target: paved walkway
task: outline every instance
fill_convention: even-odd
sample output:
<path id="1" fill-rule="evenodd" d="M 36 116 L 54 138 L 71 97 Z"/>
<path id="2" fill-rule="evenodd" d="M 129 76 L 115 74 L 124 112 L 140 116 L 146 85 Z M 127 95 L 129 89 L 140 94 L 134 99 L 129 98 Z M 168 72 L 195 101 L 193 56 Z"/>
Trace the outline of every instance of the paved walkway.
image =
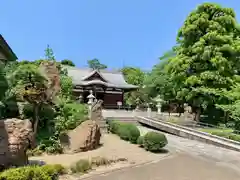
<path id="1" fill-rule="evenodd" d="M 169 143 L 166 148 L 174 155 L 169 158 L 163 159 L 156 163 L 146 165 L 133 168 L 128 168 L 108 174 L 100 175 L 87 179 L 92 180 L 157 180 L 240 180 L 240 153 L 211 145 L 192 140 L 190 140 L 175 136 L 166 134 Z M 145 134 L 147 132 L 152 130 L 144 127 L 140 127 L 141 134 Z"/>
<path id="2" fill-rule="evenodd" d="M 230 150 L 212 145 L 199 142 L 200 141 L 191 140 L 172 135 L 168 134 L 165 133 L 169 143 L 168 144 L 166 148 L 170 150 L 172 152 L 184 152 L 188 154 L 202 158 L 209 159 L 219 164 L 225 165 L 237 170 L 240 170 L 240 152 Z M 140 128 L 141 134 L 144 134 L 149 131 L 155 131 L 153 130 L 142 126 L 138 128 Z"/>
<path id="3" fill-rule="evenodd" d="M 195 158 L 185 154 L 180 154 L 174 157 L 164 159 L 159 162 L 148 165 L 117 171 L 106 175 L 100 175 L 86 179 L 91 180 L 148 180 L 240 180 L 240 174 L 231 169 L 219 166 L 215 163 L 206 161 L 201 159 Z"/>

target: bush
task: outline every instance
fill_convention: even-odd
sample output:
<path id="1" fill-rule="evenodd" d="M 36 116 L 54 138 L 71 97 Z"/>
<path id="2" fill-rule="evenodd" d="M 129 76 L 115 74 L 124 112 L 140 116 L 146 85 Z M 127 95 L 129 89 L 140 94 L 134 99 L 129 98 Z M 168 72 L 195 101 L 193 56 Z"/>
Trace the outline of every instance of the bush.
<path id="1" fill-rule="evenodd" d="M 144 136 L 139 136 L 138 140 L 137 138 L 137 143 L 140 147 L 144 147 Z"/>
<path id="2" fill-rule="evenodd" d="M 235 131 L 234 131 L 236 134 L 240 134 L 240 121 L 236 121 L 234 125 L 234 127 Z"/>
<path id="3" fill-rule="evenodd" d="M 28 166 L 17 168 L 12 168 L 0 173 L 0 179 L 3 180 L 44 180 L 56 180 L 58 176 L 65 173 L 65 169 L 63 166 L 59 165 L 46 165 L 42 166 Z"/>
<path id="4" fill-rule="evenodd" d="M 161 151 L 163 147 L 165 147 L 166 146 L 168 142 L 167 139 L 164 134 L 155 132 L 147 132 L 149 133 L 145 134 L 143 142 L 144 147 L 147 151 L 156 152 Z"/>
<path id="5" fill-rule="evenodd" d="M 111 132 L 120 136 L 121 139 L 132 142 L 132 143 L 136 143 L 139 136 L 140 136 L 140 132 L 136 125 L 129 123 L 124 123 L 112 120 L 110 120 L 109 122 L 108 120 L 109 128 L 110 132 Z"/>
<path id="6" fill-rule="evenodd" d="M 121 122 L 116 121 L 112 120 L 108 120 L 107 122 L 109 125 L 109 131 L 114 134 L 118 134 L 118 130 L 120 125 L 121 125 Z"/>
<path id="7" fill-rule="evenodd" d="M 71 164 L 70 170 L 71 168 L 72 173 L 84 173 L 91 169 L 91 164 L 88 160 L 82 159 L 78 161 L 72 165 Z"/>
<path id="8" fill-rule="evenodd" d="M 230 134 L 229 139 L 240 142 L 240 135 L 238 134 L 232 134 L 234 133 Z"/>
<path id="9" fill-rule="evenodd" d="M 38 149 L 49 154 L 58 154 L 63 152 L 63 147 L 61 146 L 60 139 L 60 134 L 69 130 L 71 130 L 75 128 L 87 119 L 87 113 L 88 113 L 86 105 L 75 103 L 63 99 L 59 99 L 59 101 L 56 105 L 54 112 L 52 112 L 53 108 L 49 106 L 42 106 L 40 114 L 39 113 L 40 120 L 39 125 L 40 123 L 39 129 L 37 135 Z M 29 106 L 25 106 L 25 113 L 26 117 L 31 117 L 32 115 L 32 111 L 31 106 L 27 105 Z M 46 115 L 46 117 L 43 116 Z"/>
<path id="10" fill-rule="evenodd" d="M 126 123 L 121 123 L 118 128 L 117 133 L 120 137 L 120 138 L 124 140 L 129 141 L 132 143 L 137 143 L 137 140 L 140 135 L 140 131 L 139 130 L 134 124 Z"/>

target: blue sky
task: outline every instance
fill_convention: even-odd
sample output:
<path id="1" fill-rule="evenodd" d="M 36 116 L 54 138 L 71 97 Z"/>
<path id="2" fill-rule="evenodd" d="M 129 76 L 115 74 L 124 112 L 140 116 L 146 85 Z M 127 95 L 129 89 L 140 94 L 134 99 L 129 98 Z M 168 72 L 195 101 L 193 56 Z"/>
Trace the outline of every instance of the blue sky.
<path id="1" fill-rule="evenodd" d="M 57 60 L 70 59 L 79 67 L 86 66 L 86 61 L 90 59 L 97 58 L 103 63 L 107 65 L 111 68 L 118 68 L 124 65 L 140 67 L 144 69 L 148 69 L 158 62 L 158 58 L 175 44 L 176 34 L 188 14 L 192 10 L 198 5 L 207 1 L 197 0 L 67 0 L 1 0 L 1 14 L 0 18 L 1 26 L 0 32 L 15 52 L 20 60 L 33 60 L 38 59 L 44 56 L 44 50 L 48 43 L 53 49 Z M 210 2 L 216 2 L 224 6 L 230 7 L 234 8 L 239 18 L 240 14 L 240 4 L 239 0 L 216 0 Z"/>

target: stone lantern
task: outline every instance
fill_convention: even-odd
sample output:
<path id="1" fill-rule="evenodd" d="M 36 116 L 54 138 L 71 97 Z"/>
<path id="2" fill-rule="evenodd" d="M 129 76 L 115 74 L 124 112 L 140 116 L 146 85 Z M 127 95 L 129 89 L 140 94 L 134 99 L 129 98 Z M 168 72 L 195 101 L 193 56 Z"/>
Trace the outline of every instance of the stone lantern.
<path id="1" fill-rule="evenodd" d="M 88 92 L 90 93 L 87 97 L 88 101 L 89 113 L 89 118 L 91 118 L 91 111 L 92 105 L 94 101 L 95 97 L 93 94 L 93 91 L 91 90 Z"/>
<path id="2" fill-rule="evenodd" d="M 150 105 L 152 104 L 148 103 L 147 104 L 147 116 L 150 117 L 151 117 L 151 109 Z"/>
<path id="3" fill-rule="evenodd" d="M 81 95 L 78 97 L 79 103 L 82 103 L 83 101 L 83 96 Z"/>
<path id="4" fill-rule="evenodd" d="M 161 114 L 161 109 L 163 101 L 160 97 L 161 96 L 157 96 L 155 99 L 156 103 L 157 103 L 156 108 L 157 106 L 157 113 L 160 114 Z"/>

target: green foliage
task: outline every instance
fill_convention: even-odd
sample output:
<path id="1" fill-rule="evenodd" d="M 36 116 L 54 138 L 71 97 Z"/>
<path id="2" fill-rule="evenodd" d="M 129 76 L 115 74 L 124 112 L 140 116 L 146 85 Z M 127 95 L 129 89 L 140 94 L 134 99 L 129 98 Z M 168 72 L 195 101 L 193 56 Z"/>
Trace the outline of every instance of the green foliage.
<path id="1" fill-rule="evenodd" d="M 58 131 L 71 130 L 75 128 L 87 119 L 88 110 L 86 105 L 85 104 L 73 103 L 64 103 L 64 101 L 58 104 L 58 113 L 59 113 L 55 120 L 56 124 L 56 130 Z"/>
<path id="2" fill-rule="evenodd" d="M 29 166 L 17 168 L 13 168 L 3 171 L 5 172 L 0 173 L 0 179 L 3 180 L 54 180 L 58 179 L 58 176 L 65 173 L 65 169 L 63 166 L 59 165 L 46 165 L 42 166 Z"/>
<path id="3" fill-rule="evenodd" d="M 119 126 L 118 135 L 119 135 L 121 139 L 129 141 L 132 143 L 136 143 L 139 136 L 140 136 L 140 132 L 138 128 L 137 129 L 136 125 L 129 123 L 124 123 L 122 124 L 121 124 L 120 128 Z"/>
<path id="4" fill-rule="evenodd" d="M 94 70 L 98 70 L 105 69 L 108 67 L 106 65 L 102 64 L 101 64 L 99 60 L 95 58 L 96 59 L 88 60 L 87 64 L 88 63 L 89 68 L 93 69 Z"/>
<path id="5" fill-rule="evenodd" d="M 60 96 L 63 96 L 61 97 L 72 99 L 73 85 L 72 78 L 68 76 L 64 75 L 61 75 L 60 79 L 61 81 L 61 91 Z"/>
<path id="6" fill-rule="evenodd" d="M 75 66 L 75 65 L 71 60 L 65 59 L 61 61 L 61 63 L 62 65 Z"/>
<path id="7" fill-rule="evenodd" d="M 166 146 L 168 142 L 167 139 L 164 134 L 155 132 L 148 132 L 148 133 L 144 135 L 143 144 L 144 148 L 148 151 L 154 152 L 158 152 L 162 150 L 162 148 Z"/>
<path id="8" fill-rule="evenodd" d="M 110 127 L 110 131 L 115 134 L 119 135 L 120 138 L 124 140 L 129 141 L 132 143 L 137 143 L 137 140 L 140 135 L 140 132 L 136 125 L 130 123 L 126 123 L 114 121 L 110 121 L 109 125 Z"/>
<path id="9" fill-rule="evenodd" d="M 140 105 L 148 101 L 148 96 L 145 92 L 143 85 L 144 85 L 143 83 L 146 75 L 142 70 L 138 68 L 129 67 L 125 67 L 121 69 L 121 70 L 127 83 L 132 84 L 138 86 L 138 89 L 134 91 L 129 92 L 124 94 L 124 99 L 126 104 L 131 106 L 132 105 Z"/>
<path id="10" fill-rule="evenodd" d="M 208 133 L 214 135 L 229 139 L 236 141 L 239 141 L 240 143 L 240 136 L 238 130 L 237 132 L 232 129 L 228 128 L 224 129 L 214 128 L 211 128 L 207 129 L 200 129 L 200 130 Z"/>
<path id="11" fill-rule="evenodd" d="M 226 122 L 231 119 L 238 121 L 240 116 L 238 101 L 240 100 L 239 71 L 240 67 L 239 63 L 240 45 L 240 31 L 233 9 L 225 8 L 213 3 L 203 3 L 190 13 L 186 19 L 177 36 L 177 43 L 175 47 L 160 58 L 161 62 L 157 64 L 147 76 L 144 83 L 146 86 L 146 91 L 149 96 L 154 97 L 160 95 L 167 103 L 176 103 L 180 105 L 186 103 L 192 107 L 194 113 L 196 113 L 196 120 L 200 120 L 200 114 L 204 113 L 209 116 L 208 121 L 212 120 L 217 114 L 211 115 L 212 111 L 218 112 L 218 122 L 224 115 L 224 121 Z M 211 112 L 206 109 L 212 108 Z M 221 110 L 225 112 L 223 116 Z"/>
<path id="12" fill-rule="evenodd" d="M 240 53 L 239 40 L 235 33 L 237 31 L 235 15 L 232 9 L 222 7 L 215 4 L 205 3 L 201 5 L 189 15 L 185 21 L 184 25 L 180 28 L 177 39 L 179 44 L 176 57 L 172 59 L 168 65 L 167 70 L 170 75 L 172 80 L 180 88 L 177 88 L 177 98 L 189 103 L 192 106 L 201 110 L 201 108 L 205 108 L 214 103 L 222 103 L 227 102 L 228 99 L 221 95 L 230 89 L 236 80 L 237 72 L 239 68 L 238 65 L 238 54 Z"/>
<path id="13" fill-rule="evenodd" d="M 114 134 L 118 134 L 118 130 L 120 125 L 121 125 L 121 122 L 120 122 L 113 120 L 108 120 L 109 130 L 110 132 Z"/>
<path id="14" fill-rule="evenodd" d="M 90 160 L 82 159 L 80 160 L 79 160 L 75 163 L 73 165 L 72 164 L 70 168 L 73 174 L 74 173 L 85 173 L 90 170 L 91 170 L 92 166 L 91 168 L 91 163 L 88 161 Z"/>
<path id="15" fill-rule="evenodd" d="M 50 60 L 55 61 L 55 58 L 54 53 L 52 47 L 51 49 L 49 45 L 47 45 L 47 48 L 45 50 L 45 59 L 49 61 L 52 61 Z"/>

